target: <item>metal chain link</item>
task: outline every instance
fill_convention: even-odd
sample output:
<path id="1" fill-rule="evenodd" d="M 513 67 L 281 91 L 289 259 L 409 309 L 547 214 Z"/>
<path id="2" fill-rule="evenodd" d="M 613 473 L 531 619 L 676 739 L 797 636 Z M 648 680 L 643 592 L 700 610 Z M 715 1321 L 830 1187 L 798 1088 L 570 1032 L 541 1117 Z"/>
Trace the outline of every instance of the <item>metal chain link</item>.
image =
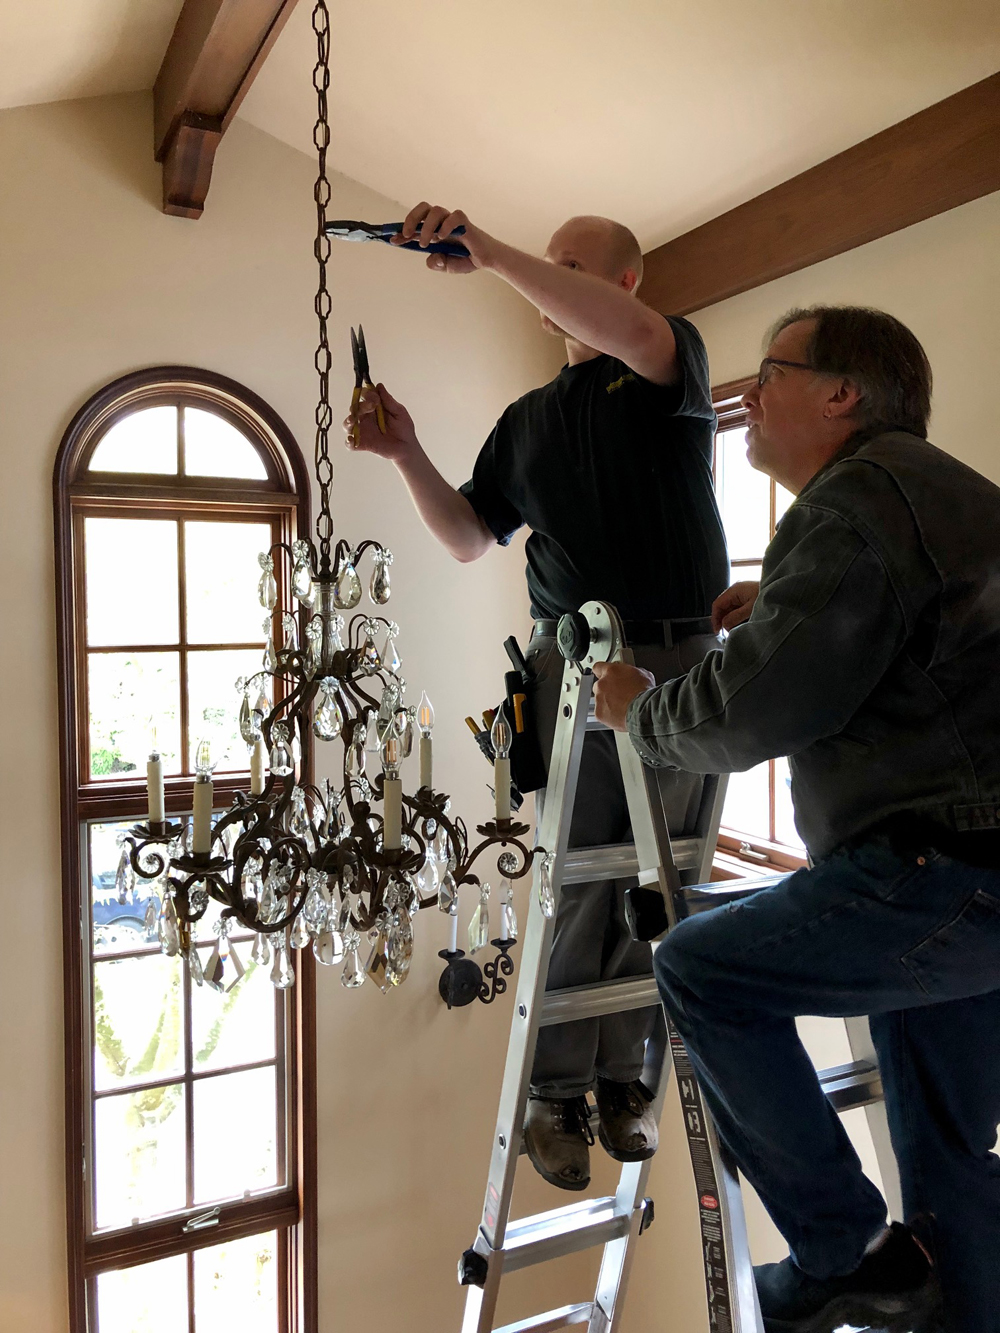
<path id="1" fill-rule="evenodd" d="M 331 299 L 327 284 L 327 267 L 331 250 L 331 240 L 325 233 L 327 207 L 331 197 L 331 187 L 326 172 L 326 156 L 330 141 L 327 97 L 330 81 L 330 18 L 326 0 L 316 0 L 312 14 L 312 24 L 317 40 L 317 60 L 313 73 L 313 82 L 317 97 L 317 118 L 312 135 L 318 156 L 318 174 L 314 189 L 317 217 L 317 234 L 313 248 L 319 272 L 315 309 L 319 325 L 319 340 L 314 359 L 319 381 L 319 398 L 316 410 L 315 470 L 320 492 L 320 504 L 316 522 L 321 574 L 329 574 L 331 570 L 330 552 L 334 526 L 330 504 L 330 495 L 334 471 L 329 452 L 329 434 L 332 422 L 332 413 L 329 396 L 329 380 L 332 361 L 328 338 L 328 321 L 331 311 Z"/>

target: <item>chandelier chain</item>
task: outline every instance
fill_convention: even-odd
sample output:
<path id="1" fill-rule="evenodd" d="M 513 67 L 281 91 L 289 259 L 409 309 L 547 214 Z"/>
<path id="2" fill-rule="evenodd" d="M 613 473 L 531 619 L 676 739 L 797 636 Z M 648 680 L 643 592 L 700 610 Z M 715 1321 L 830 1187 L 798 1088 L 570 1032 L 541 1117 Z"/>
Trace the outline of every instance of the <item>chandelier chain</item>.
<path id="1" fill-rule="evenodd" d="M 325 230 L 331 190 L 326 167 L 326 158 L 331 136 L 328 115 L 328 93 L 330 82 L 330 18 L 326 0 L 316 0 L 312 13 L 312 23 L 317 43 L 317 60 L 313 72 L 313 83 L 317 98 L 317 119 L 314 126 L 313 138 L 318 157 L 318 173 L 314 189 L 317 218 L 317 231 L 314 247 L 319 277 L 315 305 L 320 334 L 314 359 L 319 381 L 319 397 L 316 410 L 315 467 L 320 496 L 316 525 L 321 575 L 331 572 L 331 545 L 334 529 L 330 500 L 334 469 L 330 456 L 329 434 L 332 422 L 329 387 L 332 360 L 328 337 L 328 322 L 331 310 L 331 298 L 327 283 L 327 269 L 332 243 Z"/>

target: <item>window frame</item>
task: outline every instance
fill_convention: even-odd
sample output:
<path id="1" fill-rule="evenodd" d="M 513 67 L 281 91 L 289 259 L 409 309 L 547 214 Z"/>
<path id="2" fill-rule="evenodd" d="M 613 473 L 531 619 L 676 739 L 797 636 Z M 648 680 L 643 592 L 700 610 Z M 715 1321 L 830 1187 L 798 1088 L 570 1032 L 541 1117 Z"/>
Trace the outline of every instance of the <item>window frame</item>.
<path id="1" fill-rule="evenodd" d="M 280 1333 L 315 1333 L 318 1318 L 315 967 L 313 958 L 296 950 L 296 980 L 285 1009 L 284 1054 L 287 1158 L 285 1185 L 257 1196 L 222 1204 L 218 1224 L 186 1233 L 185 1224 L 212 1206 L 200 1206 L 134 1226 L 90 1234 L 92 1185 L 84 1175 L 89 1158 L 92 1093 L 89 1085 L 91 970 L 89 959 L 91 928 L 84 870 L 89 867 L 88 822 L 137 819 L 147 812 L 145 779 L 90 779 L 88 734 L 83 524 L 87 514 L 266 519 L 279 527 L 282 541 L 309 532 L 309 478 L 301 451 L 289 428 L 265 401 L 235 380 L 198 368 L 171 364 L 122 376 L 95 393 L 75 414 L 60 443 L 53 475 L 59 705 L 66 1110 L 66 1193 L 70 1331 L 84 1333 L 96 1327 L 93 1300 L 97 1273 L 187 1253 L 190 1307 L 193 1252 L 273 1229 L 278 1237 Z M 87 471 L 90 458 L 106 430 L 137 409 L 163 405 L 187 405 L 214 412 L 250 439 L 268 474 L 264 480 L 186 477 L 180 452 L 177 475 Z M 191 810 L 192 776 L 170 776 L 165 780 L 167 812 Z M 224 807 L 245 781 L 244 775 L 225 773 L 215 780 L 216 803 Z M 303 754 L 306 780 L 312 780 L 309 751 Z M 183 429 L 178 420 L 179 448 L 183 452 Z"/>
<path id="2" fill-rule="evenodd" d="M 769 839 L 747 834 L 721 826 L 717 842 L 720 859 L 716 867 L 717 872 L 728 877 L 741 873 L 743 865 L 752 865 L 763 873 L 797 869 L 807 865 L 806 858 L 794 849 L 774 839 L 775 821 L 775 760 L 768 760 L 768 797 Z M 717 458 L 715 440 L 721 432 L 743 428 L 748 424 L 748 414 L 742 403 L 742 396 L 757 385 L 756 377 L 752 376 L 720 384 L 712 388 L 712 400 L 718 419 L 713 446 L 713 483 L 716 478 Z M 776 524 L 777 506 L 776 483 L 772 477 L 770 481 L 769 532 L 773 539 Z M 760 561 L 752 558 L 742 558 L 731 562 L 732 571 L 759 566 Z"/>

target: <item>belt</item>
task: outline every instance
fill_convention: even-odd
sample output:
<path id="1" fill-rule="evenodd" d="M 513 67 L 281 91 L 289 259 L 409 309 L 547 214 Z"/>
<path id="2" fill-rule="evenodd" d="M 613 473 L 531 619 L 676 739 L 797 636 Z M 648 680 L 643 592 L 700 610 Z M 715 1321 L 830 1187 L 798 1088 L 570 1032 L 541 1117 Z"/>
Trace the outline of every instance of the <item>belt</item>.
<path id="1" fill-rule="evenodd" d="M 687 617 L 661 620 L 626 620 L 622 622 L 626 643 L 630 646 L 642 646 L 671 647 L 680 640 L 699 635 L 714 635 L 711 617 Z M 558 626 L 558 619 L 541 618 L 535 620 L 532 637 L 554 637 Z"/>

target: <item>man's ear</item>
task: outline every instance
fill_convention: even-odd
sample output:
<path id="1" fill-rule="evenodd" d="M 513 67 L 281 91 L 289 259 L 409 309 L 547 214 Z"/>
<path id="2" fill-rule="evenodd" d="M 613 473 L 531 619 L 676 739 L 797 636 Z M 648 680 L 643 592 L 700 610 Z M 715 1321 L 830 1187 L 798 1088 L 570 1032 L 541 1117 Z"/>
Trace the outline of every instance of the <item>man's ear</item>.
<path id="1" fill-rule="evenodd" d="M 628 293 L 634 293 L 639 283 L 639 279 L 635 270 L 630 269 L 626 269 L 621 277 L 619 285 Z"/>
<path id="2" fill-rule="evenodd" d="M 862 395 L 855 384 L 846 378 L 839 382 L 834 392 L 828 397 L 824 410 L 824 416 L 830 419 L 843 418 L 853 414 L 861 401 Z"/>

